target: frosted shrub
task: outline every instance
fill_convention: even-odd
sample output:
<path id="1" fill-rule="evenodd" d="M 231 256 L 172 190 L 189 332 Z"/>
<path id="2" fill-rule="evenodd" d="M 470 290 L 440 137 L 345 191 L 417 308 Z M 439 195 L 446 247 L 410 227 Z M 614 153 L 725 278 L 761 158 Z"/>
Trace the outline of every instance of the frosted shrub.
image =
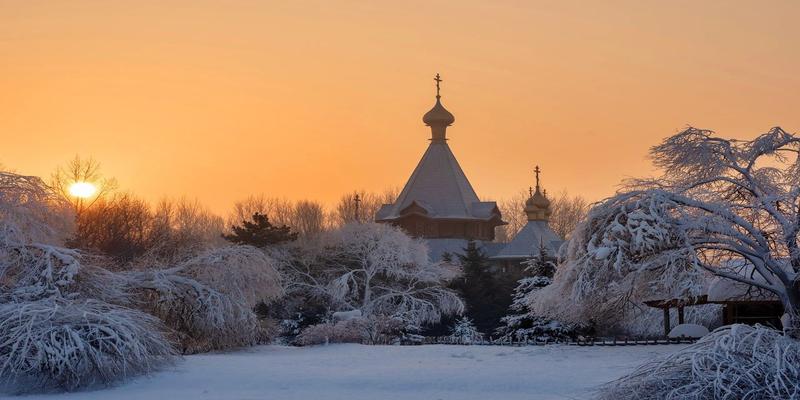
<path id="1" fill-rule="evenodd" d="M 33 242 L 50 244 L 62 242 L 71 226 L 71 212 L 67 203 L 52 191 L 40 178 L 33 176 L 26 176 L 0 170 L 0 246 L 13 246 L 23 243 L 29 243 Z"/>
<path id="2" fill-rule="evenodd" d="M 33 244 L 10 247 L 0 247 L 0 255 L 6 256 L 0 259 L 5 267 L 0 270 L 0 301 L 29 301 L 54 296 L 67 298 L 90 297 L 112 303 L 126 303 L 128 299 L 126 288 L 127 282 L 124 277 L 84 261 L 97 261 L 75 250 L 46 245 Z"/>
<path id="3" fill-rule="evenodd" d="M 144 313 L 93 300 L 73 301 L 55 298 L 49 298 L 30 302 L 8 303 L 0 305 L 0 388 L 15 392 L 53 390 L 71 390 L 94 385 L 105 385 L 135 375 L 149 372 L 174 359 L 174 352 L 170 343 L 162 336 L 163 327 L 158 319 Z"/>
<path id="4" fill-rule="evenodd" d="M 295 340 L 296 344 L 303 346 L 333 343 L 361 343 L 364 337 L 366 321 L 360 318 L 356 318 L 350 320 L 335 322 L 337 323 L 330 322 L 312 325 L 304 329 L 300 335 Z"/>
<path id="5" fill-rule="evenodd" d="M 681 400 L 685 399 L 702 400 L 737 400 L 741 399 L 762 400 L 800 399 L 800 342 L 794 340 L 778 331 L 761 326 L 735 325 L 718 329 L 687 348 L 644 364 L 632 373 L 606 385 L 600 391 L 599 400 Z"/>
<path id="6" fill-rule="evenodd" d="M 319 299 L 331 310 L 359 310 L 365 318 L 383 318 L 393 321 L 401 321 L 408 330 L 427 324 L 439 322 L 443 316 L 462 313 L 464 306 L 457 294 L 445 285 L 457 275 L 444 265 L 431 262 L 424 243 L 409 236 L 400 229 L 390 225 L 374 223 L 353 223 L 320 235 L 317 240 L 297 244 L 296 251 L 282 256 L 289 292 L 294 295 L 301 294 L 306 298 Z"/>
<path id="7" fill-rule="evenodd" d="M 259 330 L 257 318 L 249 306 L 198 281 L 178 274 L 179 268 L 172 269 L 137 272 L 127 274 L 131 284 L 140 294 L 138 303 L 148 312 L 159 317 L 167 326 L 175 331 L 182 345 L 182 352 L 193 353 L 255 344 Z"/>
<path id="8" fill-rule="evenodd" d="M 283 290 L 280 280 L 280 276 L 275 266 L 276 262 L 262 251 L 252 246 L 228 246 L 204 252 L 181 265 L 181 274 L 202 282 L 235 299 L 239 299 L 250 307 L 254 307 L 261 302 L 267 303 L 275 300 L 283 294 Z"/>

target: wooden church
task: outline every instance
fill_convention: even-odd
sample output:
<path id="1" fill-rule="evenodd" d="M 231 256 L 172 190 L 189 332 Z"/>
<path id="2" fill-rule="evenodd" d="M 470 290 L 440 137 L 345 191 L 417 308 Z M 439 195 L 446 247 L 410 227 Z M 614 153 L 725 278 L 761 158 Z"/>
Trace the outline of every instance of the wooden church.
<path id="1" fill-rule="evenodd" d="M 388 223 L 401 227 L 411 235 L 426 239 L 432 259 L 439 259 L 446 253 L 461 253 L 469 241 L 474 241 L 490 256 L 497 256 L 498 262 L 513 263 L 531 257 L 543 243 L 550 248 L 560 245 L 560 238 L 546 225 L 549 214 L 549 202 L 539 189 L 537 172 L 537 193 L 532 193 L 525 210 L 529 217 L 529 223 L 509 244 L 494 243 L 496 227 L 506 224 L 496 202 L 480 200 L 447 143 L 446 129 L 455 122 L 454 116 L 442 105 L 440 91 L 441 78 L 436 74 L 436 102 L 432 109 L 425 113 L 422 120 L 431 130 L 431 138 L 427 149 L 394 203 L 383 205 L 376 214 L 376 222 Z"/>

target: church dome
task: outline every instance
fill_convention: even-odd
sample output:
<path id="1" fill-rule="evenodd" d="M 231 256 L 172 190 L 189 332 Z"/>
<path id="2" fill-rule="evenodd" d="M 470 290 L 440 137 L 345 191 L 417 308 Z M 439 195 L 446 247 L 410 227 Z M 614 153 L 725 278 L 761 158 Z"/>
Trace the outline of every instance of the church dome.
<path id="1" fill-rule="evenodd" d="M 528 221 L 547 221 L 552 213 L 550 209 L 551 202 L 546 196 L 541 193 L 540 188 L 539 175 L 540 171 L 538 164 L 534 170 L 536 177 L 536 186 L 534 192 L 532 187 L 530 197 L 526 200 L 524 210 L 528 217 Z"/>
<path id="2" fill-rule="evenodd" d="M 437 97 L 436 103 L 433 108 L 426 113 L 423 117 L 423 122 L 428 126 L 448 126 L 454 123 L 455 119 L 452 113 L 451 113 L 442 105 L 438 96 Z"/>
<path id="3" fill-rule="evenodd" d="M 538 191 L 536 191 L 533 196 L 528 199 L 526 203 L 527 205 L 531 205 L 535 206 L 539 208 L 548 208 L 550 205 L 550 200 L 548 199 Z"/>

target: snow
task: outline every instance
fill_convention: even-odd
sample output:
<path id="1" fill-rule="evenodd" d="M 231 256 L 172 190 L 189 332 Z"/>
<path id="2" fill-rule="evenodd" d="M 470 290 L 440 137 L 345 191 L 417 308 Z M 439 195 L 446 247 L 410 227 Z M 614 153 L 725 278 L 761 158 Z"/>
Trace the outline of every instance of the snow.
<path id="1" fill-rule="evenodd" d="M 778 301 L 778 298 L 774 294 L 742 282 L 727 278 L 719 277 L 714 277 L 709 286 L 707 300 L 716 302 L 749 300 L 760 301 Z M 745 278 L 750 278 L 756 281 L 765 284 L 769 284 L 762 276 L 753 270 L 752 266 L 745 266 L 742 271 L 733 272 L 741 275 Z"/>
<path id="2" fill-rule="evenodd" d="M 360 310 L 353 310 L 349 311 L 345 311 L 335 312 L 332 315 L 334 321 L 346 321 L 354 319 L 361 318 L 362 314 Z"/>
<path id="3" fill-rule="evenodd" d="M 118 400 L 163 398 L 173 400 L 271 399 L 275 400 L 326 399 L 368 400 L 387 399 L 505 399 L 534 399 L 538 400 L 586 398 L 600 385 L 622 376 L 644 362 L 662 354 L 676 352 L 684 345 L 583 347 L 560 345 L 522 347 L 437 345 L 415 346 L 368 346 L 352 344 L 309 347 L 260 346 L 237 352 L 186 356 L 184 361 L 163 372 L 135 379 L 129 383 L 110 389 L 86 392 L 28 396 L 19 398 L 25 400 Z"/>
<path id="4" fill-rule="evenodd" d="M 669 333 L 668 337 L 671 338 L 700 338 L 704 336 L 709 334 L 709 330 L 705 327 L 701 325 L 695 324 L 679 324 L 672 329 Z"/>

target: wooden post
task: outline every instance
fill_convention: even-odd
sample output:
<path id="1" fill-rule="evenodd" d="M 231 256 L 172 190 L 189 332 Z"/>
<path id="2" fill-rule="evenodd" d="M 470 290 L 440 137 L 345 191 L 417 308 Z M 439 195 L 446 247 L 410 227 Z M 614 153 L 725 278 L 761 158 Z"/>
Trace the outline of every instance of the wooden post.
<path id="1" fill-rule="evenodd" d="M 684 308 L 683 306 L 679 306 L 678 309 L 678 324 L 684 324 Z"/>
<path id="2" fill-rule="evenodd" d="M 670 314 L 669 307 L 664 307 L 663 309 L 664 325 L 664 331 L 665 337 L 668 337 L 670 330 Z"/>

